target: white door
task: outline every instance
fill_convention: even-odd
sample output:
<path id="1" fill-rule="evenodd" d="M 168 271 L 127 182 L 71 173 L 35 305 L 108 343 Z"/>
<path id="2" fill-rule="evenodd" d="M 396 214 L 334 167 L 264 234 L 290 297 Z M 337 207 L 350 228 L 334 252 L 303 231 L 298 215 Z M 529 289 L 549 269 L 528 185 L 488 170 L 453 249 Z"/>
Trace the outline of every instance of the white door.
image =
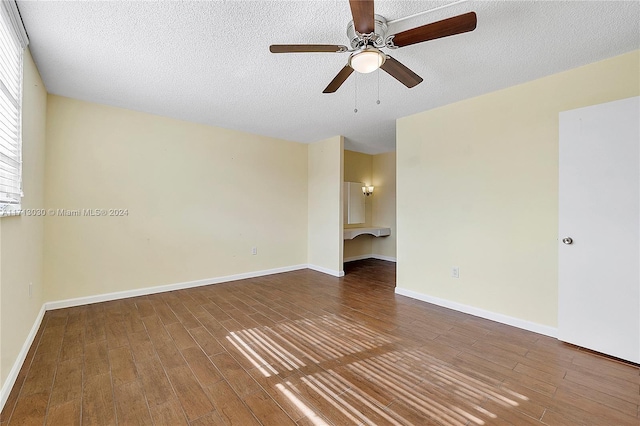
<path id="1" fill-rule="evenodd" d="M 560 113 L 559 190 L 559 313 L 558 333 L 560 340 L 634 362 L 640 363 L 640 98 L 635 97 Z"/>

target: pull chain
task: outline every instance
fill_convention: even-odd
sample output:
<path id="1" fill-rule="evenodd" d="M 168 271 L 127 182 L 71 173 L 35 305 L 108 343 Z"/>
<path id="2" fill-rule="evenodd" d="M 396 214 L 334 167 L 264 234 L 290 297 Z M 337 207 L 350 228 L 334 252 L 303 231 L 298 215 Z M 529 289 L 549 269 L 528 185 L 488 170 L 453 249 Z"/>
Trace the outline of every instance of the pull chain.
<path id="1" fill-rule="evenodd" d="M 358 75 L 359 74 L 355 73 L 354 84 L 354 113 L 356 113 L 358 112 L 357 105 L 357 85 Z"/>
<path id="2" fill-rule="evenodd" d="M 378 68 L 377 73 L 377 99 L 376 104 L 379 105 L 380 105 L 380 68 Z"/>

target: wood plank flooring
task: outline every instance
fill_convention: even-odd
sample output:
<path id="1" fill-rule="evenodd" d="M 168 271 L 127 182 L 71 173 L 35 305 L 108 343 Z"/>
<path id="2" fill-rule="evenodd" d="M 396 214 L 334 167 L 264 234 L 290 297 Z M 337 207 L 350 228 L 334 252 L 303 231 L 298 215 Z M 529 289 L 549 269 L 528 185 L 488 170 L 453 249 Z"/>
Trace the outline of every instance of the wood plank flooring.
<path id="1" fill-rule="evenodd" d="M 385 261 L 366 260 L 347 264 L 347 275 L 340 279 L 307 270 L 48 312 L 0 417 L 0 425 L 321 425 L 640 425 L 640 370 L 638 366 L 614 360 L 536 334 L 395 295 L 395 265 Z"/>

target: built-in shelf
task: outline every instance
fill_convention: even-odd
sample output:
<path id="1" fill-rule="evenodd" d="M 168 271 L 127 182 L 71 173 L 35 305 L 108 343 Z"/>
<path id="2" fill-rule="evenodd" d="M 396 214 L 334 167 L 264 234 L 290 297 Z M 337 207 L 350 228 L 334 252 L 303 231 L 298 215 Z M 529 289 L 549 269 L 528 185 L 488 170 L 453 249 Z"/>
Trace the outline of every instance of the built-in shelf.
<path id="1" fill-rule="evenodd" d="M 390 228 L 380 227 L 364 227 L 360 228 L 354 228 L 344 229 L 344 240 L 353 239 L 360 235 L 368 234 L 377 237 L 382 237 L 390 235 Z"/>

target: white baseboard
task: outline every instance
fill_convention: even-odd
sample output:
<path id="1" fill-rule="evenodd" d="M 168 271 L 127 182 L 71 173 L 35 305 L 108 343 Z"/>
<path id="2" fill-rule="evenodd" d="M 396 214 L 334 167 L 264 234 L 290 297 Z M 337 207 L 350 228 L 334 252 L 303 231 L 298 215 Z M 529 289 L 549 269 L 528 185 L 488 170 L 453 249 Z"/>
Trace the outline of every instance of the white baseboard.
<path id="1" fill-rule="evenodd" d="M 392 257 L 374 254 L 365 254 L 367 255 L 351 256 L 353 257 L 344 258 L 343 261 L 344 263 L 361 260 L 370 259 L 384 260 L 385 261 L 395 262 L 397 261 L 395 257 Z"/>
<path id="2" fill-rule="evenodd" d="M 394 264 L 398 260 L 394 257 L 387 256 L 375 254 L 370 256 L 372 257 L 372 258 L 385 261 L 394 262 Z"/>
<path id="3" fill-rule="evenodd" d="M 515 327 L 551 337 L 557 338 L 558 330 L 556 328 L 528 321 L 489 311 L 452 301 L 438 298 L 403 288 L 396 287 L 395 292 L 397 294 L 409 297 L 461 312 Z"/>
<path id="4" fill-rule="evenodd" d="M 123 291 L 83 297 L 49 302 L 45 303 L 46 310 L 52 310 L 70 307 L 140 296 L 165 292 L 196 287 L 216 284 L 269 275 L 308 268 L 306 264 L 300 264 L 291 266 L 251 272 L 198 280 L 178 283 Z"/>
<path id="5" fill-rule="evenodd" d="M 364 255 L 363 255 L 348 257 L 343 259 L 343 263 L 346 263 L 355 261 L 368 259 L 372 257 L 372 255 L 368 254 Z"/>
<path id="6" fill-rule="evenodd" d="M 330 275 L 337 277 L 342 277 L 345 275 L 343 269 L 342 271 L 334 270 L 311 264 L 309 264 L 305 266 L 309 269 L 310 269 Z"/>
<path id="7" fill-rule="evenodd" d="M 0 391 L 0 411 L 3 409 L 5 404 L 14 385 L 20 370 L 26 358 L 28 352 L 33 342 L 44 317 L 45 310 L 45 306 L 43 305 L 40 310 L 28 335 L 7 377 L 4 382 Z"/>

